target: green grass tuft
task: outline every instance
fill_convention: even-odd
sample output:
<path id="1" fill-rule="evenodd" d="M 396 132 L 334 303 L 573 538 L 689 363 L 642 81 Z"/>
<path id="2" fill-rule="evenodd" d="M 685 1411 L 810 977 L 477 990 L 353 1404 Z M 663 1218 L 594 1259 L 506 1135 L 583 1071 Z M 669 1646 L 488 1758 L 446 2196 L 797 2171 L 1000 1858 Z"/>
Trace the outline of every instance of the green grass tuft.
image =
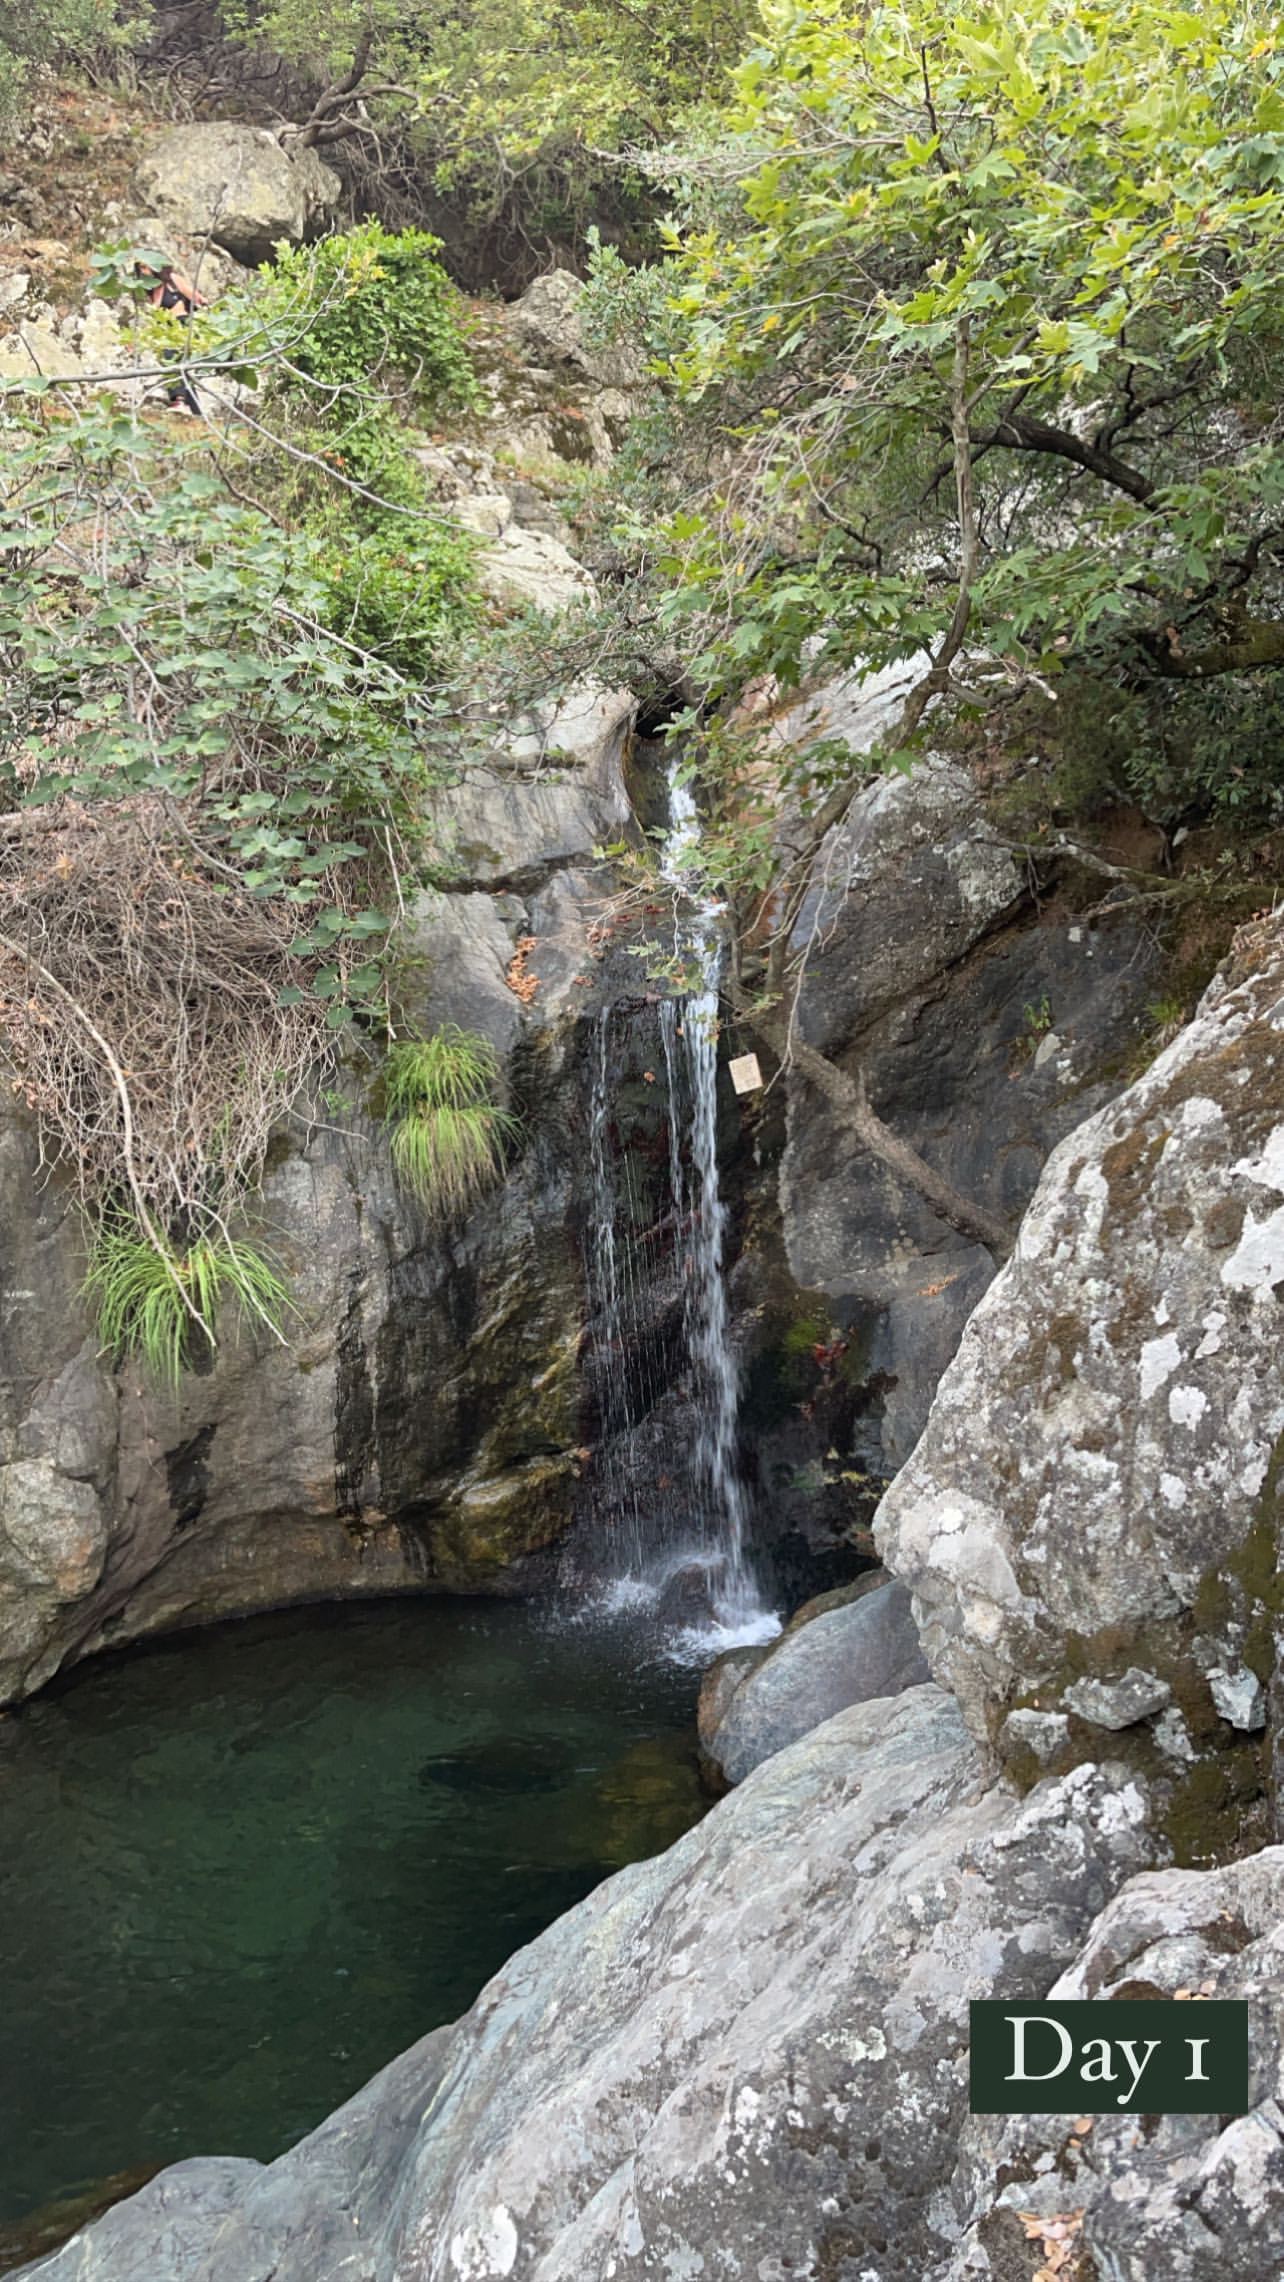
<path id="1" fill-rule="evenodd" d="M 464 1211 L 503 1171 L 506 1140 L 517 1130 L 517 1120 L 492 1099 L 499 1077 L 498 1058 L 487 1040 L 452 1023 L 425 1040 L 399 1042 L 390 1049 L 386 1069 L 386 1103 L 392 1125 L 391 1150 L 396 1172 L 432 1212 L 445 1216 Z"/>
<path id="2" fill-rule="evenodd" d="M 230 1299 L 279 1337 L 289 1294 L 270 1260 L 252 1246 L 220 1236 L 198 1240 L 186 1249 L 168 1248 L 164 1256 L 129 1224 L 105 1230 L 95 1246 L 84 1288 L 96 1307 L 101 1341 L 118 1362 L 137 1357 L 153 1377 L 175 1389 L 190 1358 L 190 1342 L 197 1328 L 183 1300 L 180 1284 L 212 1333 L 224 1303 Z"/>

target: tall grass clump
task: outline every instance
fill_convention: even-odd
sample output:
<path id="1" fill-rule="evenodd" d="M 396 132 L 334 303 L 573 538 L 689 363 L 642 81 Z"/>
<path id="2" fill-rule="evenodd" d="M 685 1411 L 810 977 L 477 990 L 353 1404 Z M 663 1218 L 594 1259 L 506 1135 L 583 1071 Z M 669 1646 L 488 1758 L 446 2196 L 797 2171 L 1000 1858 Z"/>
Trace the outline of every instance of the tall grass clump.
<path id="1" fill-rule="evenodd" d="M 185 1249 L 168 1245 L 161 1251 L 129 1225 L 104 1229 L 94 1248 L 84 1288 L 96 1308 L 100 1339 L 118 1363 L 135 1357 L 153 1377 L 175 1390 L 191 1355 L 191 1340 L 199 1331 L 197 1316 L 212 1335 L 220 1312 L 229 1300 L 280 1338 L 283 1317 L 289 1302 L 285 1285 L 268 1258 L 248 1243 L 237 1243 L 223 1235 L 201 1238 Z"/>
<path id="2" fill-rule="evenodd" d="M 387 1114 L 391 1123 L 391 1151 L 397 1174 L 433 1213 L 444 1217 L 464 1211 L 503 1171 L 505 1143 L 517 1128 L 517 1120 L 494 1100 L 500 1069 L 494 1048 L 482 1037 L 449 1023 L 428 1039 L 400 1041 L 389 1049 L 385 1074 Z"/>

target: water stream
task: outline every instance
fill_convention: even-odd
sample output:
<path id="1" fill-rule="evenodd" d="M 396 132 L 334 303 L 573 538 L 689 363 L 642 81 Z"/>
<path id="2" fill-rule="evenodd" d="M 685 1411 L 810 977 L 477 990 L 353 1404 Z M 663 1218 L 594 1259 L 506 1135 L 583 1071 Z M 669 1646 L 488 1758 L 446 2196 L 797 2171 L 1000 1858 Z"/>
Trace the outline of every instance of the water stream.
<path id="1" fill-rule="evenodd" d="M 662 1000 L 655 1015 L 667 1105 L 667 1197 L 660 1225 L 634 1208 L 635 1154 L 619 1145 L 612 1094 L 619 1077 L 613 1045 L 622 1017 L 609 1006 L 598 1017 L 593 1046 L 589 1116 L 591 1216 L 588 1243 L 591 1371 L 597 1391 L 595 1511 L 609 1555 L 608 1599 L 616 1606 L 671 1614 L 669 1653 L 704 1662 L 725 1647 L 772 1638 L 780 1627 L 755 1578 L 749 1548 L 749 1503 L 738 1466 L 738 1376 L 726 1287 L 727 1213 L 718 1154 L 718 987 L 722 955 L 719 906 L 690 897 L 687 854 L 699 846 L 699 810 L 674 766 L 669 777 L 669 828 L 660 869 L 675 898 L 675 956 L 698 976 L 698 987 L 684 997 Z M 676 1288 L 681 1350 L 667 1381 L 656 1363 L 664 1344 L 654 1330 L 666 1280 Z M 662 1438 L 645 1439 L 644 1422 L 663 1419 Z"/>

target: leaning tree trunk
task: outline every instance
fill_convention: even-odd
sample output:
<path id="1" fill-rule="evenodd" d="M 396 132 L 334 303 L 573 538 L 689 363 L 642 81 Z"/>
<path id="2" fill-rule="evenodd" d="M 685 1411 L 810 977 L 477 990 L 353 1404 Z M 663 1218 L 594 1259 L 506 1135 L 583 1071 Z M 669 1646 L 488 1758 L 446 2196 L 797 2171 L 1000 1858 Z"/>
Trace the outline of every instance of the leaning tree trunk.
<path id="1" fill-rule="evenodd" d="M 1006 1260 L 1012 1251 L 1013 1233 L 1006 1222 L 960 1193 L 880 1118 L 869 1102 L 864 1072 L 851 1075 L 804 1041 L 769 1026 L 762 1033 L 781 1060 L 790 1062 L 828 1101 L 861 1144 L 957 1232 L 987 1248 L 998 1261 Z"/>

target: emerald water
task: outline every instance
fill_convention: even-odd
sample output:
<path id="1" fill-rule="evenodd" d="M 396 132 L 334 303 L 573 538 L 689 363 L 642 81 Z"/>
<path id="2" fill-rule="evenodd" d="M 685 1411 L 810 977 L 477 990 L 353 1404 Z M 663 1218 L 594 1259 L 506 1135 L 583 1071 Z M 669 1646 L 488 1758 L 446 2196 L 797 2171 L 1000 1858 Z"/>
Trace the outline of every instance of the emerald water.
<path id="1" fill-rule="evenodd" d="M 96 1664 L 0 1722 L 0 2219 L 10 2219 L 111 2175 L 207 2152 L 275 2156 L 411 2041 L 465 2009 L 501 1961 L 614 1869 L 670 1843 L 702 1810 L 693 1757 L 693 1675 L 671 1666 L 634 1663 L 626 1637 L 547 1627 L 528 1609 L 492 1604 L 408 1601 L 251 1620 Z"/>

